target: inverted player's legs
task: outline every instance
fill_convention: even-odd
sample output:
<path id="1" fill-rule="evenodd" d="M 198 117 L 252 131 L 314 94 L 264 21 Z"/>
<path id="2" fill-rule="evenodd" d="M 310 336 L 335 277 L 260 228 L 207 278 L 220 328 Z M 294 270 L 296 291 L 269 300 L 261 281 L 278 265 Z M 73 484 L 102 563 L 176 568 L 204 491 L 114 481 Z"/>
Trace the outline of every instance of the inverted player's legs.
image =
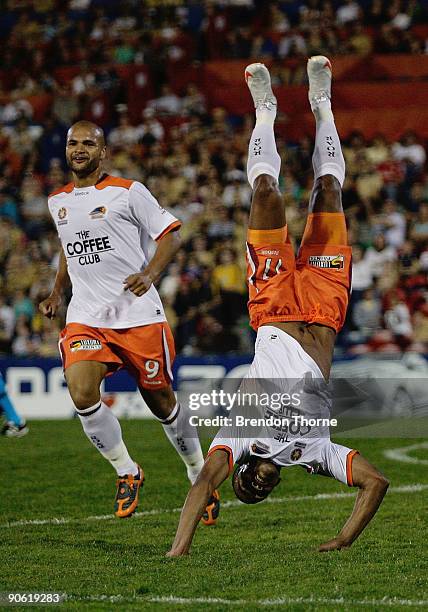
<path id="1" fill-rule="evenodd" d="M 316 122 L 316 136 L 313 156 L 314 184 L 309 205 L 308 217 L 297 262 L 297 266 L 302 275 L 302 282 L 306 288 L 305 299 L 307 310 L 313 313 L 310 331 L 316 339 L 319 345 L 317 362 L 325 365 L 323 371 L 328 372 L 335 339 L 335 333 L 343 324 L 347 306 L 350 277 L 351 255 L 347 240 L 346 220 L 343 212 L 341 190 L 345 175 L 345 164 L 331 106 L 331 66 L 329 60 L 321 55 L 308 60 L 309 99 Z"/>
<path id="2" fill-rule="evenodd" d="M 277 180 L 270 175 L 262 174 L 257 177 L 254 182 L 253 193 L 248 227 L 249 229 L 266 230 L 281 228 L 286 225 L 286 221 L 284 201 L 280 192 Z"/>
<path id="3" fill-rule="evenodd" d="M 84 431 L 89 440 L 112 465 L 116 471 L 118 475 L 138 474 L 138 466 L 130 457 L 122 438 L 121 428 L 118 420 L 111 410 L 101 401 L 100 392 L 100 386 L 109 369 L 105 363 L 93 361 L 80 361 L 69 366 L 65 372 L 65 376 L 71 397 L 74 403 Z"/>
<path id="4" fill-rule="evenodd" d="M 341 185 L 336 177 L 330 174 L 327 174 L 315 179 L 309 205 L 309 213 L 343 213 Z"/>
<path id="5" fill-rule="evenodd" d="M 269 72 L 263 64 L 252 64 L 246 68 L 246 80 L 254 101 L 256 116 L 256 123 L 249 142 L 247 169 L 248 179 L 253 191 L 249 223 L 249 228 L 257 230 L 267 230 L 285 227 L 285 206 L 278 185 L 281 160 L 276 148 L 274 131 L 277 103 L 271 88 Z"/>
<path id="6" fill-rule="evenodd" d="M 256 63 L 248 66 L 245 71 L 245 78 L 254 102 L 256 119 L 256 123 L 249 142 L 247 168 L 248 181 L 253 191 L 246 243 L 247 257 L 247 274 L 249 297 L 248 306 L 251 326 L 257 330 L 269 316 L 275 316 L 276 321 L 282 308 L 281 304 L 286 301 L 289 312 L 299 320 L 299 310 L 291 289 L 287 299 L 283 291 L 285 287 L 292 286 L 295 263 L 294 251 L 288 236 L 286 223 L 285 206 L 278 184 L 281 163 L 281 159 L 277 151 L 274 132 L 274 124 L 276 116 L 277 101 L 272 91 L 269 70 L 262 64 Z"/>
<path id="7" fill-rule="evenodd" d="M 346 245 L 346 226 L 343 214 L 341 191 L 345 174 L 345 164 L 330 102 L 331 92 L 331 65 L 327 58 L 319 56 L 310 59 L 308 63 L 309 91 L 309 99 L 316 122 L 316 133 L 315 146 L 312 160 L 314 172 L 314 184 L 310 200 L 308 220 L 303 239 L 301 244 L 327 244 Z"/>
<path id="8" fill-rule="evenodd" d="M 324 174 L 315 179 L 310 201 L 307 221 L 302 241 L 302 246 L 315 245 L 331 245 L 344 246 L 348 244 L 346 222 L 343 212 L 341 186 L 337 177 L 330 174 Z"/>

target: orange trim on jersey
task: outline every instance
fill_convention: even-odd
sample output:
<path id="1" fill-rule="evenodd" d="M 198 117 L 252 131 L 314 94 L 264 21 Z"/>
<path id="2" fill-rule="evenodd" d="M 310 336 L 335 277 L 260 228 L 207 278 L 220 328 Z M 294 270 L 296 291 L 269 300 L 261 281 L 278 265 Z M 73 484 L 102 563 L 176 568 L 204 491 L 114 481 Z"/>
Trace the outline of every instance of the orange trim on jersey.
<path id="1" fill-rule="evenodd" d="M 107 175 L 98 183 L 95 186 L 96 189 L 101 190 L 109 186 L 120 187 L 127 189 L 130 189 L 131 185 L 136 181 L 108 175 Z"/>
<path id="2" fill-rule="evenodd" d="M 173 222 L 166 228 L 165 228 L 157 238 L 155 238 L 155 241 L 159 241 L 162 238 L 167 234 L 176 229 L 180 228 L 182 224 L 181 221 L 178 220 Z"/>
<path id="3" fill-rule="evenodd" d="M 234 464 L 233 456 L 233 452 L 231 448 L 225 445 L 217 445 L 212 448 L 208 451 L 207 457 L 208 457 L 215 452 L 214 451 L 218 450 L 222 450 L 227 452 L 228 453 L 229 473 L 229 474 L 232 472 Z"/>
<path id="4" fill-rule="evenodd" d="M 74 184 L 75 183 L 71 182 L 61 187 L 48 195 L 48 198 L 50 198 L 57 195 L 61 193 L 70 193 L 74 190 Z"/>
<path id="5" fill-rule="evenodd" d="M 352 468 L 352 464 L 354 456 L 359 454 L 359 451 L 355 450 L 353 450 L 348 453 L 346 460 L 346 472 L 347 482 L 348 486 L 354 486 L 353 483 Z"/>
<path id="6" fill-rule="evenodd" d="M 273 229 L 253 229 L 249 228 L 247 232 L 247 242 L 254 245 L 258 245 L 281 244 L 287 242 L 287 237 L 288 233 L 287 229 L 287 225 L 283 226 L 284 227 Z"/>
<path id="7" fill-rule="evenodd" d="M 348 244 L 347 235 L 346 221 L 344 213 L 340 212 L 336 213 L 322 212 L 318 213 L 311 213 L 308 215 L 305 229 L 300 246 L 309 245 L 324 245 L 345 246 Z"/>

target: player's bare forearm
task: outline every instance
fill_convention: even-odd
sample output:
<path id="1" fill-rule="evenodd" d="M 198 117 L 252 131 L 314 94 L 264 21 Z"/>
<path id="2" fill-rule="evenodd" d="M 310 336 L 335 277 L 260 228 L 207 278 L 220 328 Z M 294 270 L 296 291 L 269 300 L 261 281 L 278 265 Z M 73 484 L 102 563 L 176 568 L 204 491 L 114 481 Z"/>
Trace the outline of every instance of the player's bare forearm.
<path id="1" fill-rule="evenodd" d="M 69 287 L 71 283 L 68 272 L 67 261 L 63 249 L 61 249 L 59 261 L 54 287 L 52 293 L 57 293 L 55 294 L 61 295 L 67 287 Z"/>
<path id="2" fill-rule="evenodd" d="M 181 246 L 181 239 L 178 231 L 171 231 L 158 241 L 156 252 L 146 268 L 145 271 L 149 273 L 153 280 L 153 283 L 157 281 L 167 266 L 172 260 Z"/>
<path id="3" fill-rule="evenodd" d="M 171 549 L 167 554 L 168 557 L 176 557 L 188 554 L 195 531 L 214 488 L 208 480 L 199 478 L 191 488 L 185 502 L 180 518 L 178 529 L 173 543 Z"/>
<path id="4" fill-rule="evenodd" d="M 56 314 L 61 302 L 64 291 L 71 283 L 69 276 L 66 258 L 62 249 L 61 249 L 58 267 L 54 285 L 51 294 L 39 304 L 39 309 L 42 314 L 51 319 L 55 318 Z"/>
<path id="5" fill-rule="evenodd" d="M 360 455 L 354 457 L 353 466 L 353 478 L 354 486 L 358 486 L 359 490 L 357 496 L 351 515 L 337 536 L 319 547 L 319 552 L 327 552 L 344 548 L 348 548 L 358 537 L 376 513 L 387 491 L 389 484 L 388 480 Z"/>
<path id="6" fill-rule="evenodd" d="M 228 456 L 225 451 L 218 450 L 208 457 L 196 481 L 191 488 L 188 494 L 181 513 L 180 519 L 175 538 L 170 551 L 167 554 L 168 557 L 178 557 L 188 554 L 197 526 L 204 512 L 209 499 L 215 489 L 227 478 L 229 471 Z"/>
<path id="7" fill-rule="evenodd" d="M 131 275 L 124 279 L 124 290 L 129 290 L 139 297 L 145 293 L 150 287 L 154 283 L 159 279 L 162 273 L 174 257 L 181 245 L 181 240 L 178 231 L 171 231 L 158 241 L 157 248 L 153 257 L 144 270 Z"/>

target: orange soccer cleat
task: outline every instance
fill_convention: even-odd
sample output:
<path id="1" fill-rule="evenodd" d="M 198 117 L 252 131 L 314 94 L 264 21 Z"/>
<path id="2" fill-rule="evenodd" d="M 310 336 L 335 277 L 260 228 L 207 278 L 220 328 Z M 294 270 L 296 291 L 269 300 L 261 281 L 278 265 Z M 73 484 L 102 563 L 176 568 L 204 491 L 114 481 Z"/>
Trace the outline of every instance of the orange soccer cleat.
<path id="1" fill-rule="evenodd" d="M 204 513 L 201 518 L 202 523 L 208 526 L 211 525 L 215 525 L 220 511 L 220 497 L 218 491 L 214 490 L 212 495 L 207 504 L 206 509 Z"/>
<path id="2" fill-rule="evenodd" d="M 117 489 L 114 507 L 115 515 L 120 518 L 126 518 L 132 516 L 138 507 L 139 488 L 143 486 L 145 477 L 142 468 L 138 465 L 138 474 L 136 475 L 129 474 L 118 478 L 117 483 Z"/>

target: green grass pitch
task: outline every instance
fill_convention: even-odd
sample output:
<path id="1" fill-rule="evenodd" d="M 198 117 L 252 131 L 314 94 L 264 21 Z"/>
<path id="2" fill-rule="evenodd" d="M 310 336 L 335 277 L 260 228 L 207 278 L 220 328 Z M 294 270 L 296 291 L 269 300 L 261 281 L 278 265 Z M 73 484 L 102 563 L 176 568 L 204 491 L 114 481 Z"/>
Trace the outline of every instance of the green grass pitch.
<path id="1" fill-rule="evenodd" d="M 383 450 L 414 444 L 422 440 L 387 439 L 350 441 L 391 479 L 391 488 L 377 516 L 350 550 L 320 555 L 315 549 L 319 543 L 334 536 L 351 511 L 354 498 L 347 496 L 316 498 L 315 494 L 348 493 L 352 490 L 330 479 L 307 474 L 299 467 L 281 471 L 283 480 L 272 496 L 279 503 L 263 503 L 253 507 L 235 504 L 223 508 L 217 527 L 199 526 L 190 557 L 170 560 L 164 557 L 173 539 L 179 516 L 179 511 L 188 489 L 184 468 L 157 423 L 150 421 L 122 421 L 124 437 L 133 456 L 141 463 L 147 476 L 139 511 L 143 513 L 128 520 L 87 518 L 111 514 L 115 487 L 115 473 L 84 437 L 78 421 L 32 422 L 30 434 L 22 439 L 0 439 L 1 497 L 1 551 L 0 592 L 65 592 L 69 599 L 59 607 L 64 610 L 147 610 L 156 609 L 217 610 L 244 609 L 331 610 L 428 608 L 426 585 L 427 567 L 423 567 L 426 532 L 427 489 L 400 491 L 402 486 L 428 483 L 427 465 L 398 462 L 384 457 Z M 220 488 L 223 502 L 235 499 L 229 480 Z M 427 461 L 428 450 L 419 450 L 414 456 Z M 35 524 L 26 521 L 56 519 L 58 523 Z"/>

